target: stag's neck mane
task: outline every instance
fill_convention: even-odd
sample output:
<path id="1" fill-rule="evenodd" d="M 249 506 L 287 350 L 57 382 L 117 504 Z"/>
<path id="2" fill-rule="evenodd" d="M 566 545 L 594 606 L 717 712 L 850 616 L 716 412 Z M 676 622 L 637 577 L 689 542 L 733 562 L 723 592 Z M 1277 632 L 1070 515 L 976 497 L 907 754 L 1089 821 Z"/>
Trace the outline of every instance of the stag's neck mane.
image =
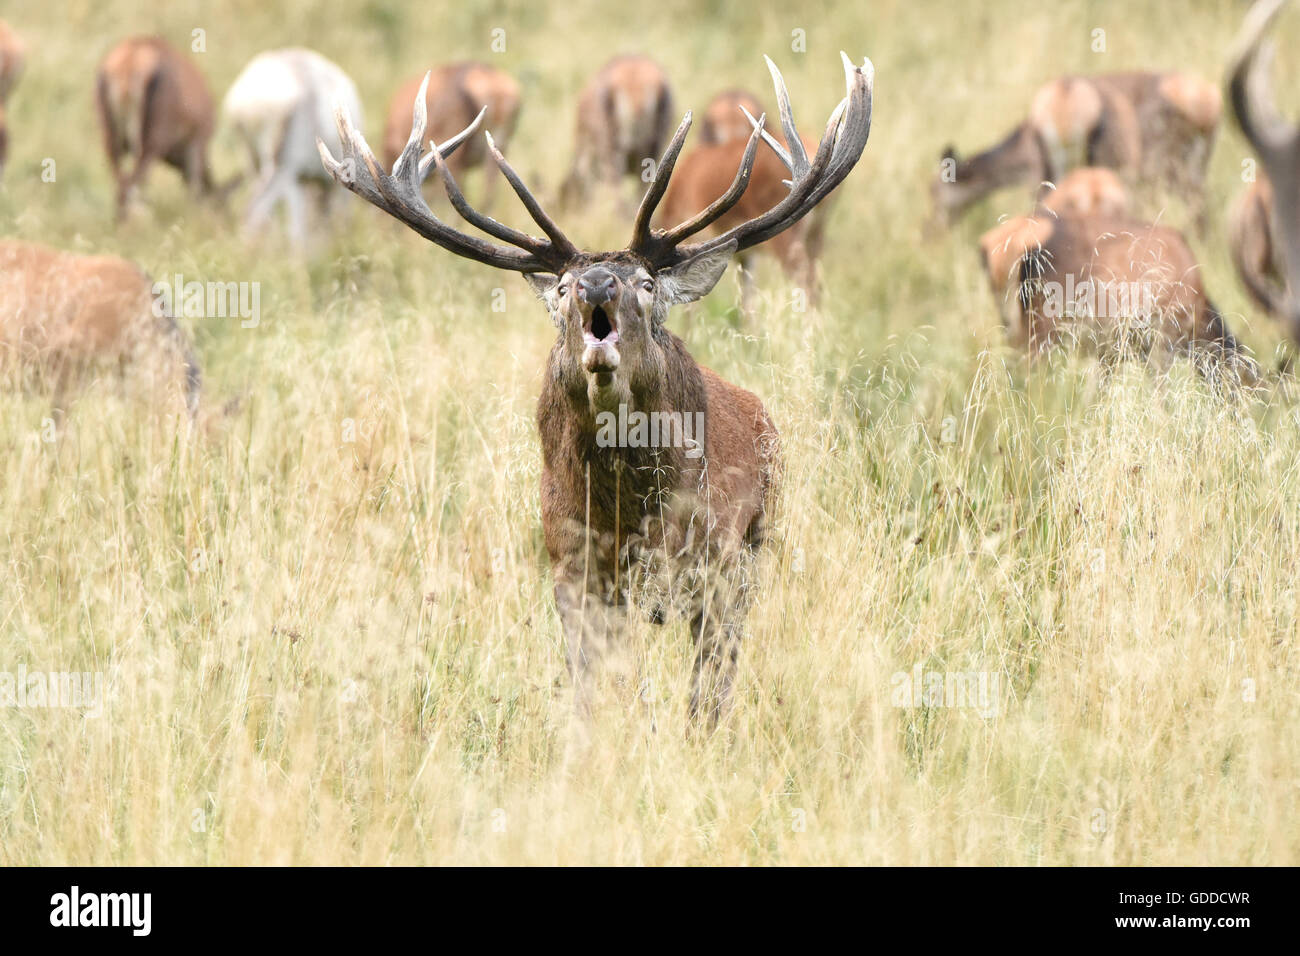
<path id="1" fill-rule="evenodd" d="M 705 454 L 690 456 L 686 445 L 662 444 L 656 446 L 613 444 L 599 440 L 603 411 L 618 416 L 620 400 L 594 405 L 588 391 L 588 378 L 576 361 L 566 358 L 562 341 L 553 350 L 538 408 L 537 420 L 546 468 L 570 486 L 580 502 L 590 493 L 593 525 L 611 523 L 616 512 L 623 524 L 639 520 L 632 502 L 640 500 L 642 509 L 653 508 L 666 494 L 691 482 L 691 475 L 705 468 Z M 707 392 L 702 372 L 679 338 L 661 326 L 656 330 L 657 360 L 644 366 L 621 393 L 625 413 L 677 413 L 706 452 L 705 434 L 697 434 L 696 422 L 707 428 Z M 621 511 L 615 511 L 615 501 L 622 500 Z M 606 509 L 608 521 L 600 519 Z"/>

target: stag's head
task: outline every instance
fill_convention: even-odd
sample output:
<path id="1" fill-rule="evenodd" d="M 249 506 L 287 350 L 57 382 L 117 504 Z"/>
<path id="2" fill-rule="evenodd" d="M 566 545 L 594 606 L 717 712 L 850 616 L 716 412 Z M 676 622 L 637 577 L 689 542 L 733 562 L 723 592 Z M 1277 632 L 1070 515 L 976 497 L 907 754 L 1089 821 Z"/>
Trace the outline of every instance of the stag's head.
<path id="1" fill-rule="evenodd" d="M 1287 0 L 1260 0 L 1249 12 L 1234 50 L 1229 75 L 1230 100 L 1239 126 L 1258 154 L 1260 162 L 1273 185 L 1273 218 L 1282 249 L 1283 268 L 1287 289 L 1284 319 L 1294 340 L 1300 341 L 1300 127 L 1283 119 L 1276 107 L 1272 94 L 1270 73 L 1274 46 L 1263 38 Z"/>
<path id="2" fill-rule="evenodd" d="M 489 152 L 544 236 L 536 236 L 507 226 L 470 207 L 444 161 L 480 127 L 484 113 L 460 133 L 421 156 L 427 123 L 424 86 L 414 97 L 412 134 L 389 174 L 385 173 L 344 111 L 335 111 L 344 155 L 337 160 L 317 141 L 325 168 L 334 179 L 444 249 L 492 266 L 522 273 L 546 305 L 559 332 L 558 372 L 585 386 L 595 403 L 622 394 L 641 376 L 662 369 L 665 320 L 672 306 L 697 300 L 712 290 L 735 252 L 772 238 L 802 218 L 845 178 L 861 156 L 870 130 L 873 70 L 869 60 L 856 67 L 843 55 L 847 92 L 831 116 L 815 155 L 809 158 L 797 133 L 785 83 L 769 59 L 788 149 L 765 130 L 765 117 L 746 116 L 753 128 L 733 183 L 723 195 L 696 216 L 667 230 L 652 229 L 650 223 L 668 184 L 692 121 L 688 112 L 665 152 L 637 213 L 628 247 L 614 252 L 583 252 L 564 235 L 485 132 Z M 789 194 L 770 210 L 713 238 L 687 242 L 734 207 L 749 183 L 760 139 L 779 156 L 791 173 Z M 421 194 L 421 182 L 436 168 L 454 209 L 471 225 L 502 244 L 449 227 L 434 216 Z"/>

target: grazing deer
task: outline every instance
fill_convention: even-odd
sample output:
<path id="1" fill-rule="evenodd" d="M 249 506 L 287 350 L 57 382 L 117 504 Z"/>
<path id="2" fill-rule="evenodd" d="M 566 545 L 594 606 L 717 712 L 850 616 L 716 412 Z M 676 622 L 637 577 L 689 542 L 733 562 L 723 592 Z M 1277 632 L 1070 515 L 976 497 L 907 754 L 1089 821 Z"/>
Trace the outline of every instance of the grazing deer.
<path id="1" fill-rule="evenodd" d="M 486 109 L 485 122 L 495 130 L 499 148 L 505 150 L 516 126 L 520 107 L 520 87 L 509 74 L 482 63 L 462 62 L 444 66 L 431 71 L 427 92 L 426 108 L 430 119 L 429 135 L 435 141 L 442 141 L 471 123 L 480 111 Z M 401 86 L 390 102 L 383 137 L 384 162 L 391 167 L 401 152 L 410 133 L 410 105 L 423 80 L 417 76 Z M 489 167 L 487 153 L 481 141 L 475 139 L 456 152 L 447 162 L 455 177 L 461 177 L 469 168 L 480 167 L 484 170 L 483 207 L 490 207 L 496 178 L 494 164 Z"/>
<path id="2" fill-rule="evenodd" d="M 299 246 L 306 236 L 306 212 L 302 180 L 317 181 L 328 188 L 328 179 L 323 175 L 314 143 L 318 138 L 335 148 L 340 146 L 331 110 L 336 103 L 346 109 L 353 124 L 362 124 L 362 110 L 355 85 L 340 68 L 316 52 L 298 47 L 264 52 L 253 58 L 235 80 L 223 100 L 223 115 L 247 145 L 257 186 L 245 216 L 245 232 L 254 233 L 266 223 L 279 201 L 287 206 L 290 239 Z M 332 213 L 337 190 L 324 188 L 321 195 L 325 213 Z"/>
<path id="3" fill-rule="evenodd" d="M 1058 180 L 1077 166 L 1104 166 L 1118 171 L 1130 182 L 1144 184 L 1164 183 L 1190 199 L 1199 221 L 1203 216 L 1203 184 L 1222 109 L 1222 97 L 1216 87 L 1190 75 L 1179 73 L 1117 73 L 1059 78 L 1039 88 L 1031 103 L 1029 118 L 995 146 L 962 161 L 950 146 L 943 154 L 940 172 L 930 186 L 934 209 L 932 225 L 948 225 L 982 197 L 1007 186 Z"/>
<path id="4" fill-rule="evenodd" d="M 1236 121 L 1257 153 L 1266 176 L 1259 177 L 1234 225 L 1233 250 L 1242 278 L 1251 293 L 1268 312 L 1282 317 L 1292 338 L 1300 343 L 1300 126 L 1284 121 L 1274 103 L 1269 75 L 1273 49 L 1263 38 L 1287 0 L 1261 0 L 1249 11 L 1236 45 L 1229 74 L 1229 94 Z M 1278 280 L 1269 280 L 1269 271 L 1275 271 Z"/>
<path id="5" fill-rule="evenodd" d="M 105 148 L 117 185 L 116 210 L 119 221 L 125 217 L 129 203 L 154 161 L 160 160 L 180 171 L 194 194 L 214 191 L 206 152 L 214 127 L 213 102 L 203 76 L 193 63 L 159 36 L 128 38 L 110 50 L 98 67 L 96 89 L 98 112 Z"/>
<path id="6" fill-rule="evenodd" d="M 24 64 L 25 48 L 20 38 L 5 21 L 0 20 L 0 176 L 2 176 L 6 162 L 8 142 L 7 129 L 7 100 L 21 73 Z"/>
<path id="7" fill-rule="evenodd" d="M 995 293 L 1001 277 L 1011 273 L 1016 284 L 1015 302 L 1003 311 L 1010 342 L 1037 354 L 1066 340 L 1094 345 L 1107 363 L 1129 350 L 1153 357 L 1164 365 L 1177 351 L 1199 358 L 1197 369 L 1206 374 L 1228 365 L 1242 380 L 1253 381 L 1256 373 L 1205 291 L 1199 265 L 1181 233 L 1169 228 L 1111 216 L 1065 216 L 1055 219 L 1037 218 L 1031 223 L 1008 224 L 1003 248 L 991 256 L 985 246 L 985 261 Z"/>
<path id="8" fill-rule="evenodd" d="M 162 362 L 161 376 L 171 382 L 179 379 L 190 416 L 197 411 L 200 383 L 200 369 L 187 338 L 154 290 L 150 278 L 132 263 L 116 257 L 75 255 L 35 243 L 0 240 L 0 362 L 23 377 L 53 384 L 54 408 L 62 412 L 64 395 L 72 383 L 96 366 Z"/>
<path id="9" fill-rule="evenodd" d="M 1093 167 L 1084 167 L 1070 172 L 1059 183 L 1044 193 L 1033 215 L 1011 217 L 983 234 L 979 242 L 984 269 L 1006 324 L 1018 321 L 1019 313 L 1009 309 L 1010 299 L 1007 292 L 1014 282 L 1018 284 L 1020 262 L 1029 253 L 1041 249 L 1053 230 L 1055 221 L 1063 217 L 1122 217 L 1128 215 L 1128 196 L 1119 177 L 1111 170 Z"/>
<path id="10" fill-rule="evenodd" d="M 424 90 L 415 98 L 413 132 L 390 174 L 384 172 L 343 109 L 337 114 L 344 148 L 339 161 L 320 143 L 322 161 L 335 180 L 447 251 L 502 269 L 523 273 L 545 304 L 559 333 L 549 359 L 537 416 L 543 455 L 541 499 L 543 526 L 580 714 L 589 713 L 588 667 L 613 641 L 632 601 L 661 621 L 670 609 L 688 614 L 697 644 L 691 714 L 714 725 L 728 704 L 745 610 L 751 598 L 753 556 L 762 542 L 775 491 L 778 464 L 777 433 L 759 398 L 696 364 L 682 341 L 665 327 L 670 307 L 699 299 L 712 289 L 737 250 L 774 238 L 806 215 L 848 175 L 865 147 L 870 127 L 873 70 L 869 61 L 856 68 L 843 56 L 848 94 L 833 113 L 811 161 L 795 131 L 784 83 L 772 67 L 790 152 L 779 151 L 793 186 L 780 204 L 714 238 L 686 242 L 737 204 L 752 173 L 763 122 L 758 121 L 730 187 L 700 214 L 665 231 L 650 228 L 692 121 L 688 112 L 664 153 L 637 212 L 628 248 L 612 252 L 582 252 L 563 234 L 487 136 L 489 152 L 546 238 L 526 234 L 485 216 L 467 203 L 445 161 L 482 120 L 420 158 L 427 122 Z M 420 191 L 423 173 L 436 164 L 452 205 L 470 224 L 505 245 L 452 229 L 433 216 Z"/>
<path id="11" fill-rule="evenodd" d="M 715 131 L 727 129 L 717 125 L 714 107 L 721 102 L 734 107 L 737 115 L 748 131 L 740 139 L 726 132 L 722 139 L 697 145 L 679 161 L 661 207 L 662 222 L 680 222 L 705 210 L 726 188 L 745 153 L 755 116 L 763 112 L 755 98 L 742 94 L 749 102 L 739 102 L 733 94 L 724 94 L 711 103 L 705 116 L 714 117 Z M 806 291 L 811 304 L 816 304 L 819 292 L 815 268 L 824 242 L 824 223 L 830 207 L 829 200 L 762 247 L 777 259 L 790 282 Z M 777 149 L 784 153 L 785 145 L 771 137 L 773 150 L 757 154 L 747 187 L 734 206 L 705 229 L 707 235 L 718 235 L 773 208 L 786 196 L 788 170 Z M 750 258 L 758 249 L 740 253 L 743 312 L 752 313 L 753 284 Z M 805 153 L 815 150 L 816 144 L 801 138 Z M 758 114 L 751 112 L 750 105 L 758 108 Z"/>
<path id="12" fill-rule="evenodd" d="M 1057 184 L 1046 183 L 1038 204 L 1044 209 L 1058 216 L 1065 215 L 1081 216 L 1098 215 L 1117 217 L 1129 215 L 1130 209 L 1128 193 L 1120 177 L 1112 170 L 1100 167 L 1081 167 L 1071 171 Z"/>
<path id="13" fill-rule="evenodd" d="M 647 161 L 659 156 L 668 140 L 673 110 L 673 99 L 667 76 L 658 64 L 645 56 L 620 56 L 609 61 L 584 87 L 579 96 L 574 164 L 561 189 L 560 202 L 567 207 L 585 198 L 592 188 L 600 184 L 617 185 L 627 175 L 641 176 Z"/>
<path id="14" fill-rule="evenodd" d="M 701 124 L 699 141 L 700 145 L 718 145 L 737 140 L 744 143 L 752 133 L 751 125 L 745 114 L 756 117 L 765 112 L 760 100 L 748 91 L 732 89 L 716 94 L 706 106 Z"/>

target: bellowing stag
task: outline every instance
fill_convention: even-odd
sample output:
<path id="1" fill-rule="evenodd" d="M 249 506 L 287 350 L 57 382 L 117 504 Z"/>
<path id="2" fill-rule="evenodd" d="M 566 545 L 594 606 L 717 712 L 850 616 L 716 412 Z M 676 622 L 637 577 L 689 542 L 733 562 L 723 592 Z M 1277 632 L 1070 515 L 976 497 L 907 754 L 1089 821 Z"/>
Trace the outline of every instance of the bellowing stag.
<path id="1" fill-rule="evenodd" d="M 628 175 L 641 176 L 647 162 L 660 154 L 668 140 L 673 110 L 672 92 L 666 75 L 658 64 L 645 56 L 620 56 L 609 61 L 584 87 L 579 96 L 573 168 L 562 185 L 560 201 L 566 207 L 585 200 L 592 188 L 601 185 L 617 185 Z"/>
<path id="2" fill-rule="evenodd" d="M 1273 49 L 1263 38 L 1287 0 L 1261 0 L 1249 12 L 1237 42 L 1229 75 L 1229 94 L 1236 120 L 1258 155 L 1266 176 L 1259 177 L 1245 213 L 1236 217 L 1233 241 L 1234 256 L 1248 289 L 1262 306 L 1284 320 L 1291 338 L 1300 343 L 1300 126 L 1284 121 L 1273 100 L 1269 73 Z"/>
<path id="3" fill-rule="evenodd" d="M 321 144 L 322 162 L 338 182 L 446 250 L 497 268 L 523 273 L 545 303 L 559 334 L 551 351 L 537 415 L 543 455 L 541 499 L 543 526 L 580 714 L 590 713 L 589 666 L 614 640 L 629 601 L 649 611 L 655 621 L 676 609 L 688 615 L 697 644 L 691 713 L 713 725 L 728 706 L 742 624 L 751 596 L 752 561 L 765 533 L 777 479 L 777 432 L 758 398 L 698 365 L 665 323 L 671 306 L 699 299 L 713 289 L 735 251 L 771 239 L 797 223 L 847 176 L 865 148 L 870 126 L 873 71 L 869 61 L 856 68 L 844 57 L 848 94 L 834 112 L 811 161 L 794 131 L 784 84 L 773 68 L 787 133 L 790 191 L 774 208 L 709 240 L 686 242 L 737 204 L 753 169 L 762 124 L 752 133 L 730 188 L 698 216 L 664 231 L 650 228 L 692 121 L 689 112 L 664 153 L 635 217 L 630 245 L 614 252 L 584 252 L 571 243 L 487 137 L 488 150 L 546 238 L 526 234 L 485 216 L 467 204 L 444 160 L 475 131 L 477 123 L 421 159 L 426 122 L 424 93 L 416 97 L 412 135 L 390 174 L 384 172 L 342 110 L 338 115 L 344 149 L 340 162 Z M 455 230 L 434 217 L 420 192 L 423 171 L 436 164 L 452 205 L 461 216 L 496 242 Z"/>
<path id="4" fill-rule="evenodd" d="M 1057 180 L 1077 166 L 1103 166 L 1116 170 L 1134 184 L 1164 184 L 1190 200 L 1199 219 L 1203 214 L 1203 184 L 1222 109 L 1222 96 L 1214 86 L 1184 73 L 1116 73 L 1059 78 L 1042 86 L 1032 100 L 1028 119 L 992 148 L 962 160 L 950 146 L 943 154 L 940 172 L 932 182 L 933 224 L 947 226 L 981 198 L 1003 187 Z"/>
<path id="5" fill-rule="evenodd" d="M 159 159 L 180 171 L 194 194 L 214 190 L 206 151 L 214 128 L 213 103 L 204 77 L 191 61 L 159 37 L 134 37 L 118 43 L 105 57 L 98 68 L 96 90 L 98 113 L 106 151 L 117 186 L 116 206 L 118 219 L 124 218 L 135 190 L 143 183 L 151 164 Z"/>
<path id="6" fill-rule="evenodd" d="M 289 236 L 295 244 L 301 244 L 306 234 L 306 210 L 302 180 L 315 181 L 327 187 L 329 182 L 322 172 L 314 143 L 320 139 L 337 149 L 339 145 L 331 111 L 335 103 L 348 111 L 350 122 L 359 125 L 364 121 L 356 86 L 338 66 L 312 50 L 292 48 L 265 52 L 253 58 L 235 80 L 223 100 L 223 115 L 248 146 L 256 186 L 245 217 L 245 232 L 253 233 L 266 223 L 278 202 L 284 202 L 288 211 Z M 327 213 L 331 211 L 337 191 L 326 187 L 321 194 Z"/>
<path id="7" fill-rule="evenodd" d="M 520 107 L 520 91 L 518 83 L 507 73 L 482 63 L 462 62 L 444 66 L 430 72 L 427 90 L 426 109 L 430 119 L 428 134 L 434 141 L 443 141 L 471 123 L 480 111 L 486 110 L 485 123 L 495 130 L 499 148 L 505 150 L 516 126 Z M 410 105 L 422 82 L 422 77 L 414 77 L 397 91 L 390 103 L 383 136 L 384 161 L 390 168 L 400 154 L 410 134 Z M 490 207 L 496 177 L 494 164 L 489 168 L 487 152 L 480 140 L 474 138 L 447 160 L 454 176 L 461 177 L 469 168 L 482 167 L 484 171 L 483 207 Z"/>
<path id="8" fill-rule="evenodd" d="M 8 240 L 0 242 L 0 362 L 11 375 L 52 385 L 55 409 L 62 411 L 64 396 L 76 381 L 94 368 L 116 367 L 128 361 L 133 367 L 156 374 L 164 381 L 179 384 L 191 416 L 198 408 L 200 369 L 186 337 L 144 273 L 132 263 L 116 257 L 75 255 L 35 243 Z"/>
<path id="9" fill-rule="evenodd" d="M 18 36 L 7 23 L 0 19 L 0 175 L 2 177 L 7 158 L 8 145 L 7 122 L 7 100 L 22 71 L 25 53 L 24 45 Z"/>

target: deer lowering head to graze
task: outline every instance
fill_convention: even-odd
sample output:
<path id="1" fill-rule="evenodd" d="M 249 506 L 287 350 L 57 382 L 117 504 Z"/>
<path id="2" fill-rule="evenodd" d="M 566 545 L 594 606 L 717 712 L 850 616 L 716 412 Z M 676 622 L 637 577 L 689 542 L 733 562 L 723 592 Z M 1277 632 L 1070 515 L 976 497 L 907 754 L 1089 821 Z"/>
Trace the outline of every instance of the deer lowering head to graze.
<path id="1" fill-rule="evenodd" d="M 520 107 L 520 87 L 508 73 L 482 63 L 462 62 L 439 67 L 429 73 L 426 104 L 430 127 L 427 132 L 433 141 L 444 141 L 471 123 L 480 111 L 485 110 L 485 124 L 494 130 L 499 148 L 505 150 L 516 126 Z M 403 149 L 411 131 L 411 103 L 422 83 L 422 77 L 417 76 L 401 86 L 390 102 L 383 137 L 384 162 L 391 167 Z M 446 161 L 454 176 L 460 179 L 469 168 L 481 167 L 484 172 L 484 190 L 482 206 L 490 206 L 495 181 L 495 165 L 488 163 L 487 151 L 481 140 L 473 139 Z"/>
<path id="2" fill-rule="evenodd" d="M 1018 287 L 1021 260 L 1032 251 L 1040 250 L 1052 232 L 1056 221 L 1063 217 L 1122 217 L 1128 214 L 1127 193 L 1117 175 L 1111 170 L 1091 167 L 1072 170 L 1057 184 L 1046 183 L 1044 192 L 1033 214 L 1008 218 L 983 234 L 979 240 L 982 260 L 989 283 L 1008 328 L 1020 318 L 1008 292 L 1013 286 Z M 1019 333 L 1013 329 L 1013 338 Z"/>
<path id="3" fill-rule="evenodd" d="M 1064 215 L 1083 216 L 1095 215 L 1112 216 L 1124 216 L 1129 214 L 1129 199 L 1128 192 L 1119 176 L 1113 170 L 1099 167 L 1082 167 L 1070 171 L 1057 183 L 1045 183 L 1038 203 L 1042 208 L 1058 216 Z"/>
<path id="4" fill-rule="evenodd" d="M 1267 177 L 1259 178 L 1243 212 L 1236 218 L 1233 246 L 1241 276 L 1252 294 L 1266 310 L 1282 317 L 1292 338 L 1300 343 L 1300 126 L 1285 120 L 1278 111 L 1273 98 L 1269 70 L 1274 49 L 1263 38 L 1287 0 L 1261 0 L 1250 11 L 1238 39 L 1229 74 L 1229 93 L 1236 120 L 1257 154 Z"/>
<path id="5" fill-rule="evenodd" d="M 672 123 L 673 99 L 667 76 L 657 63 L 645 56 L 620 56 L 611 60 L 588 82 L 579 95 L 573 167 L 561 188 L 561 203 L 568 207 L 586 200 L 586 192 L 595 186 L 619 184 L 626 175 L 641 176 L 648 162 L 659 156 L 668 141 Z"/>
<path id="6" fill-rule="evenodd" d="M 746 91 L 733 89 L 716 94 L 706 106 L 700 128 L 699 144 L 713 146 L 735 141 L 745 142 L 751 134 L 752 127 L 745 114 L 756 117 L 766 112 L 758 97 Z"/>
<path id="7" fill-rule="evenodd" d="M 752 119 L 763 111 L 752 96 L 749 104 L 737 102 L 729 93 L 710 104 L 710 115 L 721 98 L 726 100 L 748 131 L 742 139 L 727 134 L 721 141 L 700 143 L 679 160 L 661 206 L 660 217 L 664 223 L 681 222 L 704 211 L 729 186 L 734 170 L 741 163 L 753 130 Z M 831 203 L 827 200 L 797 223 L 761 247 L 775 257 L 790 281 L 805 291 L 814 305 L 818 297 L 816 266 L 823 242 L 825 220 Z M 756 217 L 781 202 L 788 193 L 786 165 L 775 150 L 760 151 L 754 161 L 748 185 L 733 207 L 704 230 L 706 235 L 719 235 L 745 221 Z M 752 312 L 752 277 L 750 258 L 758 249 L 740 253 L 743 311 Z M 800 139 L 806 153 L 814 151 L 817 145 L 810 140 Z M 774 145 L 784 151 L 785 143 L 773 137 Z M 750 106 L 758 107 L 758 113 L 751 112 Z"/>
<path id="8" fill-rule="evenodd" d="M 1036 355 L 1060 343 L 1079 343 L 1095 348 L 1108 362 L 1123 354 L 1138 354 L 1164 365 L 1178 352 L 1196 358 L 1198 370 L 1210 376 L 1227 367 L 1243 380 L 1253 380 L 1255 371 L 1204 290 L 1200 267 L 1182 234 L 1170 228 L 1113 216 L 1040 215 L 1007 226 L 1002 245 L 988 235 L 983 250 L 995 294 L 1000 284 L 1015 297 L 1002 309 L 1010 341 Z"/>
<path id="9" fill-rule="evenodd" d="M 71 387 L 93 370 L 132 367 L 164 389 L 179 387 L 191 416 L 197 409 L 200 381 L 199 367 L 187 339 L 164 302 L 154 294 L 152 280 L 135 265 L 117 257 L 76 255 L 35 243 L 0 240 L 0 362 L 8 376 L 29 386 L 46 387 L 53 393 L 55 410 L 62 411 L 64 398 Z"/>
<path id="10" fill-rule="evenodd" d="M 948 225 L 978 200 L 1004 187 L 1060 180 L 1069 170 L 1083 165 L 1113 168 L 1132 184 L 1165 185 L 1188 200 L 1199 220 L 1203 215 L 1203 184 L 1222 109 L 1222 96 L 1213 85 L 1184 73 L 1117 73 L 1059 78 L 1042 86 L 1032 99 L 1028 119 L 997 145 L 962 161 L 951 148 L 944 152 L 939 173 L 931 185 L 934 225 Z"/>
<path id="11" fill-rule="evenodd" d="M 776 430 L 758 398 L 698 365 L 665 323 L 672 306 L 700 299 L 715 286 L 735 252 L 776 237 L 802 219 L 848 175 L 864 149 L 871 125 L 872 71 L 869 61 L 856 68 L 843 56 L 848 90 L 811 159 L 795 132 L 785 85 L 773 67 L 789 151 L 765 138 L 786 164 L 791 188 L 776 206 L 716 237 L 687 242 L 738 204 L 756 161 L 763 120 L 758 120 L 730 185 L 706 210 L 666 231 L 650 227 L 691 124 L 689 112 L 666 149 L 635 217 L 630 244 L 617 252 L 587 252 L 571 243 L 487 137 L 488 150 L 545 237 L 529 235 L 486 217 L 467 203 L 445 161 L 475 130 L 477 123 L 420 158 L 427 120 L 423 94 L 415 98 L 413 132 L 390 174 L 384 172 L 342 110 L 338 115 L 344 152 L 339 161 L 321 144 L 322 161 L 337 181 L 444 249 L 497 268 L 523 273 L 545 304 L 559 333 L 550 354 L 537 416 L 543 455 L 541 501 L 544 530 L 580 713 L 589 709 L 588 665 L 611 645 L 630 600 L 659 620 L 676 609 L 690 617 L 697 646 L 691 712 L 714 724 L 729 700 L 742 624 L 751 593 L 752 562 L 772 506 L 778 459 Z M 434 217 L 419 188 L 429 166 L 437 166 L 452 205 L 469 223 L 499 243 L 457 231 Z"/>
<path id="12" fill-rule="evenodd" d="M 305 179 L 329 188 L 329 179 L 323 175 L 315 145 L 318 138 L 336 149 L 340 146 L 332 112 L 336 104 L 347 110 L 351 123 L 362 124 L 361 104 L 355 85 L 338 66 L 314 51 L 298 48 L 268 51 L 254 57 L 239 74 L 225 96 L 222 109 L 224 117 L 248 147 L 256 189 L 245 216 L 245 232 L 253 234 L 266 224 L 280 201 L 287 207 L 289 235 L 294 244 L 301 244 L 306 236 L 306 201 L 303 185 Z M 321 197 L 324 213 L 332 212 L 339 191 L 323 187 Z"/>
<path id="13" fill-rule="evenodd" d="M 7 119 L 7 100 L 22 71 L 25 53 L 24 45 L 18 36 L 5 21 L 0 20 L 0 175 L 3 175 L 7 158 L 8 146 Z"/>
<path id="14" fill-rule="evenodd" d="M 152 163 L 160 160 L 180 171 L 195 194 L 214 190 L 206 149 L 214 127 L 213 103 L 205 80 L 195 64 L 159 37 L 134 37 L 121 42 L 108 53 L 98 68 L 96 87 L 98 113 L 108 158 L 117 186 L 116 207 L 119 220 L 124 217 L 135 190 L 142 184 Z"/>

